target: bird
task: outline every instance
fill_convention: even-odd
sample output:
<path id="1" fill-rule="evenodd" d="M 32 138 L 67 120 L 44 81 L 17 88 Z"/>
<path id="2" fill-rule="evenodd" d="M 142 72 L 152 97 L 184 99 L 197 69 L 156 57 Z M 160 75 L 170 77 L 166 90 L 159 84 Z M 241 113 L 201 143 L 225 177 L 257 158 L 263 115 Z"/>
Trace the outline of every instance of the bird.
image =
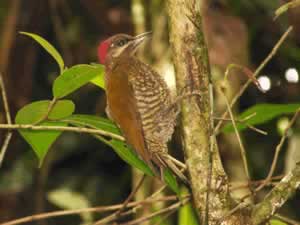
<path id="1" fill-rule="evenodd" d="M 162 76 L 155 71 L 152 67 L 137 58 L 136 53 L 139 46 L 150 36 L 151 32 L 146 32 L 136 36 L 132 36 L 127 34 L 117 34 L 101 42 L 98 47 L 98 59 L 100 63 L 104 65 L 105 70 L 104 77 L 107 103 L 106 112 L 109 118 L 116 123 L 125 138 L 128 145 L 132 147 L 140 158 L 145 161 L 153 171 L 163 179 L 163 173 L 164 169 L 168 168 L 181 180 L 185 183 L 189 183 L 186 177 L 180 170 L 174 162 L 168 156 L 168 148 L 167 144 L 171 139 L 176 123 L 176 118 L 178 114 L 178 105 L 173 102 L 170 91 Z"/>

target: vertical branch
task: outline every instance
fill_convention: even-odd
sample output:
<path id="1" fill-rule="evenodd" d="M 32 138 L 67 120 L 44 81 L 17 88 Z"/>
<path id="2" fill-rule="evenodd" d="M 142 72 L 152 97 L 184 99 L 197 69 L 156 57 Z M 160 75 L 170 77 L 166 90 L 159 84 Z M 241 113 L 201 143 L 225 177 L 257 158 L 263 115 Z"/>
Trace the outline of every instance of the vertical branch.
<path id="1" fill-rule="evenodd" d="M 12 0 L 14 1 L 10 1 L 11 6 L 8 13 L 6 20 L 5 18 L 5 22 L 3 25 L 1 35 L 1 40 L 0 47 L 1 45 L 0 56 L 0 68 L 4 73 L 7 72 L 7 69 L 11 51 L 11 49 L 15 40 L 15 36 L 18 19 L 20 13 L 21 7 L 21 1 L 19 0 Z"/>
<path id="2" fill-rule="evenodd" d="M 248 165 L 246 154 L 246 151 L 241 138 L 239 132 L 237 128 L 236 122 L 234 118 L 233 113 L 231 109 L 229 101 L 224 91 L 222 89 L 220 90 L 224 97 L 227 108 L 229 114 L 235 131 L 240 148 L 241 152 L 241 154 L 243 162 L 244 168 L 248 181 L 250 181 L 250 174 L 249 170 Z"/>
<path id="3" fill-rule="evenodd" d="M 4 83 L 2 74 L 0 72 L 0 82 L 1 94 L 2 96 L 4 109 L 6 117 L 6 120 L 8 124 L 12 124 L 9 107 Z M 0 153 L 0 168 L 1 166 L 3 161 L 7 148 L 12 136 L 12 131 L 8 131 L 8 132 L 4 140 L 4 142 L 1 148 Z"/>
<path id="4" fill-rule="evenodd" d="M 203 223 L 211 224 L 223 215 L 230 207 L 230 200 L 228 189 L 228 180 L 221 163 L 218 153 L 217 145 L 213 136 L 213 132 L 210 101 L 210 74 L 207 49 L 202 30 L 202 21 L 200 11 L 200 3 L 193 2 L 190 6 L 191 1 L 179 0 L 167 0 L 167 7 L 169 19 L 170 33 L 170 40 L 173 51 L 173 59 L 176 71 L 176 77 L 178 88 L 181 89 L 187 86 L 191 88 L 200 92 L 201 97 L 192 97 L 182 101 L 182 116 L 181 123 L 183 143 L 187 167 L 190 177 L 194 201 L 199 216 Z M 233 220 L 234 216 L 223 223 L 225 224 L 234 224 Z"/>

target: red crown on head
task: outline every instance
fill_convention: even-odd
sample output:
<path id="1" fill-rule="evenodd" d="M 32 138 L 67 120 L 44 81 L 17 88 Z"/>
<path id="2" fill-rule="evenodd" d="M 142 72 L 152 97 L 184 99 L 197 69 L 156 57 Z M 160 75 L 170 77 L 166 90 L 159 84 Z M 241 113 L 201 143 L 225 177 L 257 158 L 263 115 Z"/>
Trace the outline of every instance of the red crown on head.
<path id="1" fill-rule="evenodd" d="M 101 42 L 98 47 L 98 59 L 101 64 L 105 64 L 105 61 L 107 54 L 110 43 L 110 40 L 106 40 L 102 42 Z"/>

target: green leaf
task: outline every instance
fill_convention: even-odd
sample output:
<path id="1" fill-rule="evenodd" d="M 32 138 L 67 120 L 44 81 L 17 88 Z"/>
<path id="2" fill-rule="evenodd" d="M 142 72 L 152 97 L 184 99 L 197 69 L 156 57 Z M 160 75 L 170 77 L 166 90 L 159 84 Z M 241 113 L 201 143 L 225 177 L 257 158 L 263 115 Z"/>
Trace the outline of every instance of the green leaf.
<path id="1" fill-rule="evenodd" d="M 62 73 L 64 69 L 64 62 L 61 56 L 57 50 L 46 40 L 40 36 L 39 35 L 27 32 L 21 32 L 19 33 L 28 36 L 32 38 L 42 46 L 56 61 L 60 69 L 60 73 Z"/>
<path id="2" fill-rule="evenodd" d="M 288 225 L 288 224 L 282 221 L 274 219 L 272 219 L 271 221 L 270 219 L 270 224 L 273 225 Z"/>
<path id="3" fill-rule="evenodd" d="M 66 70 L 59 76 L 58 76 L 54 82 L 53 87 L 53 96 L 57 98 L 61 98 L 73 92 L 90 81 L 98 76 L 102 76 L 100 75 L 103 74 L 103 68 L 102 68 L 95 66 L 87 65 L 81 64 L 83 65 L 77 65 L 70 68 Z"/>
<path id="4" fill-rule="evenodd" d="M 37 101 L 29 104 L 23 107 L 17 114 L 16 119 L 16 123 L 21 124 L 31 124 L 35 123 L 45 116 L 47 113 L 49 108 L 50 100 L 44 100 L 40 101 Z M 64 118 L 69 116 L 74 112 L 75 108 L 75 106 L 73 102 L 69 100 L 61 100 L 56 102 L 56 103 L 47 117 L 51 120 L 56 120 Z"/>
<path id="5" fill-rule="evenodd" d="M 164 180 L 166 183 L 171 189 L 172 190 L 180 197 L 180 191 L 177 180 L 176 179 L 172 172 L 171 173 L 170 169 L 166 168 L 164 170 Z"/>
<path id="6" fill-rule="evenodd" d="M 154 174 L 148 165 L 136 155 L 132 149 L 127 146 L 124 142 L 118 140 L 112 139 L 111 141 L 107 141 L 107 140 L 100 136 L 97 136 L 98 139 L 110 146 L 111 146 L 121 159 L 122 159 L 130 165 L 140 170 L 146 174 L 150 176 L 154 176 Z"/>
<path id="7" fill-rule="evenodd" d="M 108 140 L 101 136 L 95 136 L 95 137 L 108 145 L 112 147 L 119 157 L 132 166 L 139 169 L 146 174 L 150 176 L 154 176 L 154 174 L 147 164 L 136 155 L 134 151 L 130 148 L 123 142 L 119 140 L 114 139 Z M 116 134 L 121 135 L 119 130 L 111 121 L 101 117 L 90 115 L 86 115 L 74 114 L 64 119 L 63 121 L 67 122 L 76 126 L 83 127 L 81 126 L 89 127 L 106 131 Z M 176 179 L 172 173 L 169 169 L 164 169 L 164 179 L 166 183 L 175 193 L 179 195 L 179 187 Z"/>
<path id="8" fill-rule="evenodd" d="M 123 142 L 119 140 L 114 139 L 108 140 L 101 136 L 97 135 L 96 138 L 105 143 L 114 149 L 118 156 L 130 165 L 141 170 L 141 171 L 150 176 L 154 176 L 153 172 L 147 164 L 136 155 L 134 151 L 130 148 Z M 76 126 L 83 127 L 90 127 L 96 129 L 98 129 L 109 132 L 114 134 L 121 135 L 119 130 L 111 121 L 104 118 L 92 115 L 85 115 L 75 114 L 68 117 L 62 120 Z M 175 193 L 179 195 L 179 187 L 176 179 L 172 173 L 169 169 L 164 169 L 164 179 L 166 183 Z"/>
<path id="9" fill-rule="evenodd" d="M 147 164 L 143 161 L 135 154 L 133 150 L 128 147 L 124 142 L 117 140 L 114 139 L 110 140 L 105 139 L 105 138 L 98 135 L 99 136 L 95 136 L 95 137 L 113 148 L 114 150 L 119 156 L 121 158 L 125 161 L 132 166 L 137 168 L 144 172 L 144 173 L 148 175 L 153 176 L 154 174 Z M 83 126 L 89 127 L 106 131 L 116 134 L 120 135 L 119 129 L 111 122 L 108 120 L 100 117 L 89 115 L 73 115 L 63 120 L 70 123 L 76 126 L 82 127 Z"/>
<path id="10" fill-rule="evenodd" d="M 95 77 L 90 81 L 97 86 L 98 86 L 103 89 L 105 89 L 104 80 L 104 66 L 100 64 L 98 64 L 92 63 L 94 64 L 90 64 L 92 65 L 96 67 L 97 67 L 103 71 Z"/>
<path id="11" fill-rule="evenodd" d="M 90 81 L 92 82 L 92 83 L 101 88 L 105 90 L 103 75 L 104 74 L 99 74 L 101 75 L 98 75 Z"/>
<path id="12" fill-rule="evenodd" d="M 64 121 L 72 123 L 75 123 L 80 125 L 94 128 L 106 131 L 119 135 L 121 135 L 120 131 L 117 127 L 112 121 L 105 118 L 93 115 L 74 114 L 64 119 Z"/>
<path id="13" fill-rule="evenodd" d="M 48 200 L 53 204 L 63 209 L 70 210 L 87 208 L 91 207 L 90 203 L 86 197 L 80 193 L 76 192 L 73 191 L 67 188 L 62 188 L 55 190 L 48 193 L 47 196 Z M 81 213 L 80 215 L 82 219 L 85 224 L 89 224 L 93 221 L 92 214 L 91 212 L 87 212 L 85 213 Z"/>
<path id="14" fill-rule="evenodd" d="M 21 135 L 31 146 L 38 157 L 41 164 L 47 152 L 50 147 L 62 132 L 63 131 L 51 131 L 23 130 L 19 130 Z M 49 107 L 50 102 L 51 101 L 47 100 L 40 101 L 34 102 L 25 106 L 20 110 L 18 112 L 14 121 L 18 124 L 33 124 L 37 122 L 41 119 L 47 114 Z M 58 120 L 71 115 L 74 111 L 75 107 L 72 101 L 67 100 L 57 101 L 50 113 L 49 112 L 48 118 L 54 120 Z M 46 121 L 39 124 L 39 125 L 44 126 L 67 126 L 67 122 L 51 121 Z"/>
<path id="15" fill-rule="evenodd" d="M 256 113 L 256 114 L 248 119 L 242 123 L 241 123 L 237 121 L 237 127 L 239 131 L 243 130 L 247 128 L 247 125 L 256 125 L 265 123 L 273 119 L 274 118 L 284 114 L 290 114 L 295 112 L 300 108 L 300 104 L 298 103 L 296 104 L 258 104 L 252 107 L 251 107 L 239 115 L 236 119 L 238 120 L 242 120 Z M 228 124 L 221 130 L 224 132 L 233 132 L 234 130 L 232 124 Z"/>
<path id="16" fill-rule="evenodd" d="M 193 225 L 199 225 L 196 213 L 191 203 L 188 203 L 186 204 L 180 208 L 178 216 L 178 224 L 181 225 L 186 225 L 184 224 Z M 181 196 L 183 196 L 189 194 L 188 190 L 186 188 L 182 188 L 180 194 L 181 192 Z"/>

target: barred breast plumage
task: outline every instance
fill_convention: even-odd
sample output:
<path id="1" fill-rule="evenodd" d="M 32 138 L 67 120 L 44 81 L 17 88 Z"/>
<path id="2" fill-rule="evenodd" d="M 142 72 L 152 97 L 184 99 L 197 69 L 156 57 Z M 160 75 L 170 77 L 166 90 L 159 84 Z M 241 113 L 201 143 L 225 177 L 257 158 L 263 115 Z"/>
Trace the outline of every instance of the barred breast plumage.
<path id="1" fill-rule="evenodd" d="M 133 88 L 134 95 L 136 100 L 137 108 L 141 118 L 142 127 L 144 132 L 146 144 L 150 148 L 151 143 L 158 142 L 162 144 L 166 144 L 170 139 L 173 133 L 175 124 L 176 114 L 174 108 L 170 108 L 172 101 L 170 91 L 168 87 L 162 77 L 149 66 L 145 64 L 138 60 L 134 59 L 129 67 L 131 68 L 128 70 L 129 76 L 129 80 Z M 148 149 L 153 152 L 160 151 L 159 149 Z M 139 71 L 135 71 L 137 67 Z M 161 151 L 165 151 L 165 149 L 161 149 Z"/>

